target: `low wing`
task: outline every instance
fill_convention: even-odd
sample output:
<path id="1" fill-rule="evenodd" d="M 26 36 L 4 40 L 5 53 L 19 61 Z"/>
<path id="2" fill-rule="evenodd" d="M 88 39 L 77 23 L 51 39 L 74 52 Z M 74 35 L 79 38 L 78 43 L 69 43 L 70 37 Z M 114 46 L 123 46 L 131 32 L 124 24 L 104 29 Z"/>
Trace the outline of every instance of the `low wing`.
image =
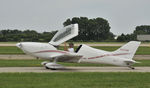
<path id="1" fill-rule="evenodd" d="M 70 53 L 68 54 L 64 54 L 51 56 L 50 58 L 58 59 L 56 60 L 59 62 L 79 62 L 79 61 L 82 57 L 82 55 L 74 54 L 75 53 Z"/>

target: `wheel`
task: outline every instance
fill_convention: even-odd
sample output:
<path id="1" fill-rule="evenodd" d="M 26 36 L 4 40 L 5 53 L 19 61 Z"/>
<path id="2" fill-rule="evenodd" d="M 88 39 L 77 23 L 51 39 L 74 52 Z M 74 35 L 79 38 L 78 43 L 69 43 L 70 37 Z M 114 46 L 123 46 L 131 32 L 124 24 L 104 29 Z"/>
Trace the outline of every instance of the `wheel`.
<path id="1" fill-rule="evenodd" d="M 135 69 L 133 66 L 131 69 Z"/>
<path id="2" fill-rule="evenodd" d="M 46 66 L 44 67 L 47 69 L 54 70 L 58 70 L 55 68 L 50 68 Z"/>
<path id="3" fill-rule="evenodd" d="M 44 66 L 48 63 L 50 62 L 45 61 L 40 64 Z"/>
<path id="4" fill-rule="evenodd" d="M 130 66 L 129 67 L 129 68 L 134 69 L 136 69 L 134 67 Z"/>
<path id="5" fill-rule="evenodd" d="M 55 68 L 49 68 L 52 70 L 58 70 Z"/>
<path id="6" fill-rule="evenodd" d="M 47 69 L 51 69 L 46 66 L 45 67 Z"/>
<path id="7" fill-rule="evenodd" d="M 64 67 L 62 65 L 54 63 L 55 62 L 51 62 L 47 63 L 43 66 L 47 69 L 56 70 L 63 69 Z"/>

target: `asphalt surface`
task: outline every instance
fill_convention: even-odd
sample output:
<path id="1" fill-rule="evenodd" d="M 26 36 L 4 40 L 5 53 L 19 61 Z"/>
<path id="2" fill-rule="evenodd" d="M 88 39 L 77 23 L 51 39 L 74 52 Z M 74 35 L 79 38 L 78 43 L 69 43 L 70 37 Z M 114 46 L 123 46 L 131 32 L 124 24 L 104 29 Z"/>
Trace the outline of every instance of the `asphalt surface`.
<path id="1" fill-rule="evenodd" d="M 58 70 L 54 70 L 46 69 L 43 67 L 0 67 L 0 73 L 7 73 L 12 72 L 10 73 L 19 72 L 34 72 L 38 73 L 45 72 L 150 72 L 150 67 L 135 67 L 135 69 L 133 70 L 127 67 L 67 67 L 64 69 Z"/>

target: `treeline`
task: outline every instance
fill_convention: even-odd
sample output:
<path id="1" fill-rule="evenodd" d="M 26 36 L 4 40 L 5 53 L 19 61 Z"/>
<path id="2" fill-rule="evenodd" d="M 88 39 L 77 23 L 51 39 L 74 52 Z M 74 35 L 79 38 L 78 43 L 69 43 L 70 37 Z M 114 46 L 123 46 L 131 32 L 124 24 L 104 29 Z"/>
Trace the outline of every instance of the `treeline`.
<path id="1" fill-rule="evenodd" d="M 79 25 L 79 35 L 71 40 L 75 41 L 114 41 L 114 34 L 110 32 L 110 27 L 108 21 L 102 18 L 99 18 L 89 19 L 86 17 L 75 17 L 71 19 L 67 19 L 63 24 L 65 26 L 72 24 L 78 23 Z M 0 40 L 1 42 L 8 41 L 6 42 L 11 41 L 25 41 L 42 42 L 46 42 L 50 41 L 53 36 L 56 32 L 57 31 L 47 32 L 39 33 L 34 30 L 27 30 L 23 31 L 17 30 L 11 30 L 7 29 L 9 30 L 1 30 L 0 33 Z"/>
<path id="2" fill-rule="evenodd" d="M 67 19 L 63 24 L 65 26 L 76 23 L 80 24 L 79 25 L 79 35 L 71 40 L 76 41 L 109 41 L 113 41 L 124 42 L 133 40 L 137 40 L 137 35 L 140 34 L 150 34 L 150 26 L 148 25 L 137 26 L 134 32 L 130 34 L 121 34 L 116 40 L 114 39 L 115 35 L 111 32 L 110 31 L 110 26 L 107 20 L 102 18 L 97 17 L 99 18 L 90 19 L 86 17 L 75 17 L 71 19 Z M 13 42 L 11 41 L 18 42 L 24 41 L 41 42 L 49 42 L 54 35 L 57 31 L 55 31 L 39 33 L 34 30 L 29 30 L 21 31 L 17 29 L 13 30 L 8 29 L 6 30 L 1 30 L 0 33 L 0 42 Z"/>
<path id="3" fill-rule="evenodd" d="M 11 41 L 16 42 L 27 41 L 38 42 L 36 41 L 41 42 L 46 42 L 50 41 L 50 40 L 57 31 L 47 32 L 39 33 L 34 30 L 28 30 L 22 31 L 15 29 L 16 30 L 11 30 L 7 29 L 9 30 L 1 30 L 0 33 L 0 41 L 3 42 L 13 42 Z"/>
<path id="4" fill-rule="evenodd" d="M 120 42 L 126 42 L 130 41 L 137 40 L 137 35 L 142 35 L 149 34 L 150 36 L 150 25 L 140 25 L 142 26 L 137 26 L 134 31 L 134 32 L 130 34 L 125 34 L 127 35 L 123 34 L 122 33 L 119 37 L 118 35 L 117 41 Z"/>
<path id="5" fill-rule="evenodd" d="M 86 17 L 75 17 L 71 19 L 67 19 L 63 24 L 65 26 L 76 23 L 80 24 L 79 25 L 79 35 L 71 40 L 78 41 L 114 41 L 114 37 L 115 37 L 113 33 L 111 32 L 110 31 L 110 26 L 107 20 L 102 18 L 99 18 L 89 19 Z"/>

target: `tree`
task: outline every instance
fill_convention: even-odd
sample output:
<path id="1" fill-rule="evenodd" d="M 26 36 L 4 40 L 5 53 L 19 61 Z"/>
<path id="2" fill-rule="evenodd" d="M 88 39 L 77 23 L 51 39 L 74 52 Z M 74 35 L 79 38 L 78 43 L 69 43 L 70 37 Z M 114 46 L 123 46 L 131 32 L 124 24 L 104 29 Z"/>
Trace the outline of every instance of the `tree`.
<path id="1" fill-rule="evenodd" d="M 127 42 L 135 40 L 137 40 L 136 37 L 136 35 L 134 34 L 128 34 L 126 35 L 122 33 L 119 37 L 118 35 L 117 41 L 120 42 Z"/>
<path id="2" fill-rule="evenodd" d="M 137 26 L 135 32 L 134 30 L 134 34 L 150 34 L 150 25 L 140 25 L 142 26 Z"/>
<path id="3" fill-rule="evenodd" d="M 62 24 L 65 26 L 72 24 L 78 23 L 79 25 L 79 35 L 77 37 L 73 38 L 73 40 L 86 41 L 90 41 L 88 40 L 95 41 L 103 41 L 108 39 L 113 40 L 114 38 L 113 32 L 112 34 L 110 31 L 110 27 L 108 21 L 102 18 L 97 17 L 99 18 L 89 19 L 86 17 L 73 17 L 72 19 L 68 19 Z"/>
<path id="4" fill-rule="evenodd" d="M 65 26 L 72 24 L 78 23 L 79 25 L 79 35 L 71 40 L 80 41 L 105 41 L 114 40 L 114 36 L 112 32 L 110 32 L 110 27 L 108 21 L 102 18 L 99 18 L 89 19 L 86 17 L 73 17 L 72 19 L 68 19 L 62 24 Z M 49 42 L 54 35 L 57 31 L 47 32 L 39 33 L 34 30 L 31 30 L 27 29 L 29 30 L 20 31 L 16 29 L 14 30 L 6 29 L 8 30 L 1 30 L 0 33 L 0 41 L 16 41 L 18 42 L 23 41 L 21 42 L 26 41 L 30 41 L 39 42 L 37 41 L 44 42 Z"/>
<path id="5" fill-rule="evenodd" d="M 18 42 L 23 41 L 21 42 L 26 41 L 39 42 L 37 41 L 42 42 L 49 42 L 50 40 L 56 32 L 56 31 L 49 32 L 37 33 L 36 31 L 32 30 L 30 30 L 20 31 L 16 29 L 14 30 L 6 29 L 8 30 L 1 30 L 0 33 L 0 42 L 4 42 L 13 41 Z"/>

